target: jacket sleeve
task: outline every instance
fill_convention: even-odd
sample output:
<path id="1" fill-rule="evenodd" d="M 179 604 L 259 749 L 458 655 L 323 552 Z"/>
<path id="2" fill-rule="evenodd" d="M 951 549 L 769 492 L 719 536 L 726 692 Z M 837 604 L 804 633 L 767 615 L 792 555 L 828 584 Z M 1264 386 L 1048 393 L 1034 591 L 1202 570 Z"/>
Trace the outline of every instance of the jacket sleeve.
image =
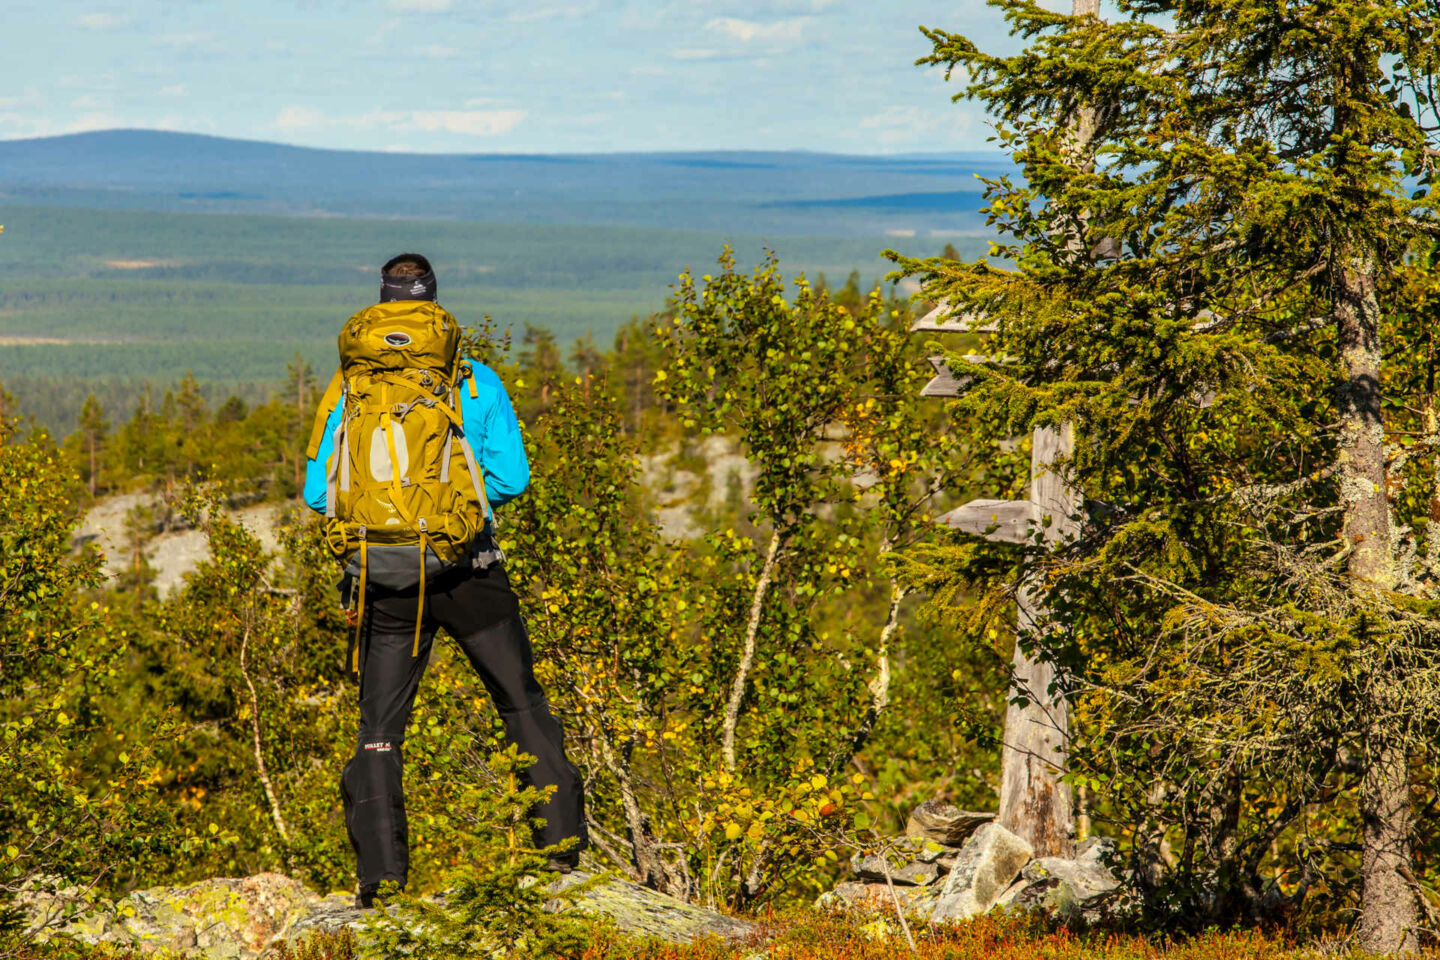
<path id="1" fill-rule="evenodd" d="M 472 359 L 467 359 L 473 374 L 477 397 L 471 397 L 468 384 L 460 387 L 460 407 L 466 437 L 480 463 L 488 499 L 492 507 L 500 506 L 523 492 L 529 484 L 530 471 L 519 424 L 509 397 L 498 375 L 488 367 Z"/>
<path id="2" fill-rule="evenodd" d="M 323 416 L 325 420 L 325 425 L 316 454 L 307 460 L 304 488 L 304 499 L 310 508 L 322 514 L 327 510 L 327 486 L 329 463 L 333 449 L 334 432 L 338 426 L 341 409 L 341 404 L 337 403 L 327 411 L 317 411 L 317 419 Z"/>

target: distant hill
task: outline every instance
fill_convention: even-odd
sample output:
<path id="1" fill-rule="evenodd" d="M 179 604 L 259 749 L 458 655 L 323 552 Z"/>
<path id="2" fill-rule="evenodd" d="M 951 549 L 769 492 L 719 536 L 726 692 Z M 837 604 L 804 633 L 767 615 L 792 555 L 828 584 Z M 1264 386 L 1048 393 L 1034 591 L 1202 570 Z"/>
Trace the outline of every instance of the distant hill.
<path id="1" fill-rule="evenodd" d="M 625 225 L 782 236 L 938 236 L 984 230 L 978 213 L 981 187 L 974 174 L 995 175 L 1011 168 L 1007 160 L 995 153 L 922 156 L 859 156 L 796 152 L 736 152 L 539 155 L 487 154 L 437 155 L 326 150 L 162 131 L 113 130 L 37 139 L 0 141 L 0 205 L 73 206 L 105 209 L 450 219 L 519 224 Z"/>

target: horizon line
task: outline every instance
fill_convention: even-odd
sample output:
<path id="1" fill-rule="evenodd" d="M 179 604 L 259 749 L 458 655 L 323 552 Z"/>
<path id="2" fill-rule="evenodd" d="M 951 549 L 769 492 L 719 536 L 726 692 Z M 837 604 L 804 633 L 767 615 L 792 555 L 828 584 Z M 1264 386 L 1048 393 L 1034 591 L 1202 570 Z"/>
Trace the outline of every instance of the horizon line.
<path id="1" fill-rule="evenodd" d="M 1009 158 L 1003 149 L 986 147 L 969 150 L 876 152 L 876 153 L 825 151 L 800 148 L 718 147 L 679 149 L 645 149 L 594 151 L 440 151 L 369 149 L 318 146 L 310 144 L 150 127 L 114 127 L 74 131 L 40 136 L 0 137 L 0 144 L 35 143 L 79 138 L 88 136 L 125 133 L 155 134 L 225 142 L 261 145 L 326 153 L 426 157 L 513 157 L 519 159 L 534 157 L 579 157 L 682 156 L 727 154 L 750 155 L 782 155 L 824 157 L 857 157 L 871 159 L 930 159 L 961 156 L 991 156 L 998 160 Z"/>

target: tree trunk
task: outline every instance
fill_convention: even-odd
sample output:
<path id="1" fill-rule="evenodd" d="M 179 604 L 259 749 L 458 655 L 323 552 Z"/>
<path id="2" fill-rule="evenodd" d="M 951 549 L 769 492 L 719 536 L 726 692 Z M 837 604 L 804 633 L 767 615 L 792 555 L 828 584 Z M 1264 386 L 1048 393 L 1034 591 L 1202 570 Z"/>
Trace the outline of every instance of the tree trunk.
<path id="1" fill-rule="evenodd" d="M 828 776 L 833 776 L 839 768 L 850 762 L 867 744 L 879 719 L 889 704 L 891 683 L 890 646 L 899 627 L 900 608 L 909 590 L 893 574 L 889 579 L 890 591 L 887 619 L 880 633 L 876 661 L 875 674 L 867 686 L 871 701 L 863 717 L 848 741 L 830 761 Z M 881 546 L 879 553 L 882 558 L 893 550 L 893 543 L 887 539 Z"/>
<path id="2" fill-rule="evenodd" d="M 1042 637 L 1050 629 L 1049 612 L 1032 583 L 1022 585 L 1018 595 L 1017 640 L 1013 656 L 1010 696 L 1003 735 L 998 823 L 1030 843 L 1036 856 L 1072 856 L 1076 832 L 1071 787 L 1060 779 L 1066 763 L 1068 732 L 1068 703 L 1063 693 L 1052 689 L 1056 679 L 1053 665 L 1028 657 L 1019 641 L 1020 636 Z M 1079 535 L 1082 498 L 1049 468 L 1058 459 L 1068 457 L 1073 449 L 1073 428 L 1068 424 L 1033 431 L 1030 501 L 1037 507 L 1036 516 L 1050 519 L 1043 533 L 1046 545 L 1052 546 Z M 1075 150 L 1084 150 L 1094 136 L 1094 109 L 1082 106 L 1067 137 Z M 1072 0 L 1072 16 L 1099 16 L 1099 0 Z M 1075 250 L 1084 250 L 1078 234 L 1070 243 Z M 1017 697 L 1024 698 L 1024 706 L 1014 702 Z"/>
<path id="3" fill-rule="evenodd" d="M 282 853 L 287 865 L 289 861 L 290 836 L 265 762 L 260 722 L 260 706 L 257 691 L 249 673 L 247 655 L 251 630 L 248 624 L 244 629 L 240 648 L 239 659 L 241 672 L 250 694 L 251 712 L 251 723 L 253 738 L 253 753 L 256 763 L 257 774 L 268 802 L 272 821 L 284 845 Z"/>
<path id="4" fill-rule="evenodd" d="M 628 761 L 612 742 L 601 717 L 595 719 L 595 738 L 601 761 L 615 777 L 621 796 L 621 808 L 625 819 L 631 847 L 631 860 L 640 884 L 683 899 L 690 891 L 679 889 L 659 851 L 657 838 L 652 833 L 649 822 L 637 799 Z"/>
<path id="5" fill-rule="evenodd" d="M 782 539 L 778 524 L 772 535 L 764 562 L 756 584 L 748 620 L 742 655 L 732 686 L 723 723 L 723 758 L 726 771 L 734 771 L 737 762 L 735 743 L 740 707 L 747 687 L 749 674 L 753 667 L 759 628 L 764 600 L 772 579 Z"/>
<path id="6" fill-rule="evenodd" d="M 1349 549 L 1348 569 L 1353 591 L 1388 590 L 1395 586 L 1388 504 L 1381 388 L 1381 348 L 1378 331 L 1379 309 L 1375 286 L 1374 253 L 1353 243 L 1342 245 L 1335 267 L 1334 316 L 1341 369 L 1338 458 L 1344 539 Z M 1396 709 L 1383 692 L 1391 687 L 1387 677 L 1370 678 L 1369 728 L 1363 732 L 1366 768 L 1362 792 L 1362 906 L 1358 932 L 1361 949 L 1373 953 L 1413 952 L 1418 948 L 1419 904 L 1409 879 L 1411 815 L 1408 762 L 1405 750 L 1393 731 Z"/>
<path id="7" fill-rule="evenodd" d="M 1419 905 L 1410 878 L 1412 817 L 1407 754 L 1402 745 L 1373 740 L 1366 743 L 1366 768 L 1363 787 L 1362 910 L 1357 933 L 1360 947 L 1367 952 L 1383 954 L 1413 953 L 1418 950 Z M 1384 736 L 1384 731 L 1372 729 L 1370 733 Z"/>
<path id="8" fill-rule="evenodd" d="M 1376 294 L 1373 254 L 1349 251 L 1342 254 L 1334 307 L 1334 314 L 1342 376 L 1339 409 L 1340 442 L 1338 451 L 1343 517 L 1343 536 L 1350 549 L 1348 572 L 1358 587 L 1389 589 L 1396 584 L 1391 552 L 1380 379 L 1381 353 L 1378 332 L 1379 310 Z"/>
<path id="9" fill-rule="evenodd" d="M 998 823 L 1030 843 L 1037 856 L 1070 856 L 1073 850 L 1074 813 L 1070 786 L 1060 779 L 1065 769 L 1068 734 L 1068 703 L 1062 691 L 1052 688 L 1056 679 L 1054 667 L 1040 657 L 1030 658 L 1018 641 L 1019 636 L 1041 637 L 1051 629 L 1049 613 L 1033 584 L 1022 585 L 1018 599 L 1017 641 L 1012 662 L 1012 690 L 1005 721 Z M 1056 460 L 1069 456 L 1073 446 L 1073 431 L 1068 423 L 1062 427 L 1037 429 L 1033 436 L 1031 498 L 1041 516 L 1050 518 L 1044 530 L 1045 543 L 1054 546 L 1079 534 L 1080 495 L 1050 468 Z"/>

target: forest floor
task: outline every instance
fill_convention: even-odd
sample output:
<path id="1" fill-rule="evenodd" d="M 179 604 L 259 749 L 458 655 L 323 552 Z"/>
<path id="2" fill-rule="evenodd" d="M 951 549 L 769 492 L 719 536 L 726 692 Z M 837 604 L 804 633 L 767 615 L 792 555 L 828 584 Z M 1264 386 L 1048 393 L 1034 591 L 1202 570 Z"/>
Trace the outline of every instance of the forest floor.
<path id="1" fill-rule="evenodd" d="M 886 918 L 822 914 L 807 911 L 764 920 L 760 935 L 745 943 L 703 942 L 679 945 L 618 940 L 597 942 L 582 958 L 586 960 L 904 960 L 909 957 L 918 960 L 1272 960 L 1352 956 L 1349 946 L 1341 939 L 1304 943 L 1281 934 L 1255 931 L 1212 932 L 1189 938 L 1137 935 L 1104 930 L 1074 931 L 1039 918 L 987 916 L 964 922 L 927 927 L 922 924 L 912 928 L 913 949 L 893 916 Z M 1440 959 L 1440 950 L 1427 950 L 1423 957 Z"/>
<path id="2" fill-rule="evenodd" d="M 571 960 L 906 960 L 1228 960 L 1292 960 L 1356 956 L 1342 938 L 1304 943 L 1282 934 L 1253 931 L 1211 932 L 1192 937 L 1145 936 L 1104 930 L 1074 931 L 1036 918 L 988 916 L 965 922 L 912 929 L 913 949 L 893 917 L 882 918 L 801 911 L 762 919 L 757 934 L 741 942 L 712 938 L 684 945 L 636 938 L 623 933 L 600 933 L 590 947 Z M 274 950 L 275 960 L 365 960 L 369 955 L 357 949 L 352 935 L 345 930 Z M 20 956 L 20 960 L 140 960 L 161 955 L 91 948 L 73 952 L 54 943 L 48 948 Z M 1429 948 L 1420 957 L 1440 959 L 1440 949 Z M 182 954 L 163 954 L 176 960 L 190 960 Z"/>

